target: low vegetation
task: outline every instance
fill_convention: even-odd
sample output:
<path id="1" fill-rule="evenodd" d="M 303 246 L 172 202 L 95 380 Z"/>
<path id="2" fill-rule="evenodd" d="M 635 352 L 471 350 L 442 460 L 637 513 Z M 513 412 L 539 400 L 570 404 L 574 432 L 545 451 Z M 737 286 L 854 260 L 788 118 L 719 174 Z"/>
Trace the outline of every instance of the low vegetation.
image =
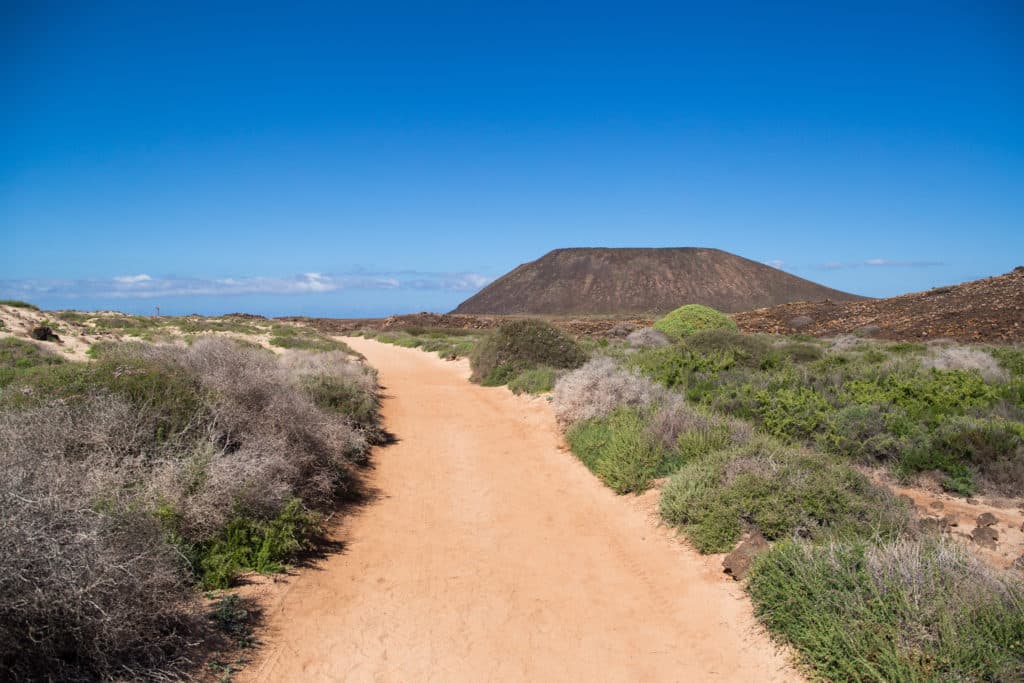
<path id="1" fill-rule="evenodd" d="M 1015 362 L 1019 350 L 1008 348 L 992 353 L 983 349 L 946 346 L 889 345 L 848 338 L 825 344 L 800 341 L 774 342 L 766 338 L 723 331 L 695 333 L 682 343 L 668 347 L 639 349 L 627 358 L 627 364 L 661 384 L 710 409 L 751 421 L 766 432 L 788 443 L 804 443 L 859 463 L 887 465 L 906 478 L 921 472 L 937 472 L 944 487 L 951 491 L 967 495 L 980 488 L 1012 495 L 1024 488 L 1024 378 Z"/>
<path id="2" fill-rule="evenodd" d="M 722 329 L 732 331 L 738 330 L 736 324 L 726 315 L 712 308 L 696 304 L 688 304 L 672 311 L 654 323 L 653 328 L 676 340 L 680 340 L 700 331 Z"/>
<path id="3" fill-rule="evenodd" d="M 197 646 L 215 637 L 215 627 L 203 611 L 199 590 L 229 586 L 242 571 L 277 571 L 314 544 L 325 516 L 360 489 L 358 467 L 366 458 L 369 444 L 380 438 L 375 374 L 342 352 L 288 351 L 279 359 L 266 350 L 211 336 L 185 346 L 126 343 L 99 346 L 91 363 L 64 362 L 23 341 L 0 340 L 0 527 L 0 677 L 15 680 L 43 679 L 66 680 L 167 678 L 188 675 L 197 657 Z"/>
<path id="4" fill-rule="evenodd" d="M 564 332 L 543 321 L 535 320 L 516 320 L 505 323 L 484 339 L 473 349 L 470 359 L 473 380 L 488 386 L 498 386 L 513 382 L 524 373 L 549 370 L 544 376 L 553 378 L 555 370 L 579 368 L 587 359 L 586 353 L 577 341 Z"/>
<path id="5" fill-rule="evenodd" d="M 354 351 L 342 342 L 323 335 L 312 328 L 293 325 L 280 324 L 272 327 L 269 342 L 272 346 L 288 349 L 295 349 L 324 352 L 331 351 L 340 351 L 354 355 Z"/>
<path id="6" fill-rule="evenodd" d="M 960 543 L 933 536 L 916 539 L 904 538 L 878 542 L 860 539 L 814 544 L 795 540 L 782 542 L 757 559 L 748 586 L 758 617 L 778 636 L 796 646 L 819 677 L 833 681 L 1019 681 L 1024 673 L 1024 589 L 1019 579 L 986 566 Z"/>
<path id="7" fill-rule="evenodd" d="M 727 328 L 686 332 L 670 345 L 627 342 L 607 345 L 587 365 L 562 375 L 553 392 L 554 409 L 574 453 L 610 487 L 620 493 L 641 492 L 664 476 L 659 508 L 664 521 L 679 528 L 700 552 L 729 552 L 745 534 L 760 534 L 773 546 L 754 563 L 747 586 L 759 616 L 775 636 L 795 646 L 815 677 L 837 681 L 1019 680 L 1024 674 L 1024 588 L 1018 575 L 986 567 L 959 543 L 919 530 L 907 505 L 864 475 L 855 465 L 883 465 L 906 477 L 922 471 L 940 474 L 946 488 L 961 493 L 980 488 L 1019 496 L 1024 479 L 1022 376 L 1024 354 L 1018 349 L 875 343 L 849 337 L 829 342 L 743 335 Z"/>
<path id="8" fill-rule="evenodd" d="M 363 330 L 357 333 L 362 336 L 386 343 L 408 348 L 416 348 L 433 353 L 446 360 L 453 360 L 469 356 L 475 347 L 487 333 L 479 330 L 467 330 L 456 328 L 441 328 L 437 329 L 412 327 L 397 331 Z"/>
<path id="9" fill-rule="evenodd" d="M 0 306 L 8 306 L 10 307 L 27 309 L 35 311 L 41 310 L 38 306 L 22 300 L 8 300 L 0 300 Z"/>

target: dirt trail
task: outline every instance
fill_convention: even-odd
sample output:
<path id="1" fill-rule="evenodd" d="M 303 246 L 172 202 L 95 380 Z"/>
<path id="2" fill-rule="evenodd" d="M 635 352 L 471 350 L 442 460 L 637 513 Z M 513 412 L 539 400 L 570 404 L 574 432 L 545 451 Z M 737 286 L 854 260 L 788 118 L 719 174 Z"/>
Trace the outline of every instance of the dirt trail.
<path id="1" fill-rule="evenodd" d="M 345 339 L 379 369 L 386 396 L 382 415 L 400 442 L 377 451 L 371 480 L 381 497 L 351 518 L 339 533 L 347 549 L 302 573 L 268 598 L 266 642 L 255 663 L 238 678 L 244 681 L 776 681 L 800 679 L 755 624 L 740 588 L 722 575 L 720 565 L 697 555 L 654 524 L 644 498 L 615 496 L 564 449 L 548 402 L 469 384 L 466 362 L 448 363 L 425 353 L 361 339 Z"/>

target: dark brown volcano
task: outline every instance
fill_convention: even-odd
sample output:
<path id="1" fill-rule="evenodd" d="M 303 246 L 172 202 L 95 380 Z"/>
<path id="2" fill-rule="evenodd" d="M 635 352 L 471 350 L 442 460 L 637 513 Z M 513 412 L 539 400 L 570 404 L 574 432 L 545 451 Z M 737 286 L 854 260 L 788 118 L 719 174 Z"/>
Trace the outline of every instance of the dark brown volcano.
<path id="1" fill-rule="evenodd" d="M 704 304 L 726 312 L 742 311 L 796 301 L 850 301 L 864 298 L 822 286 L 760 263 L 716 249 L 694 248 L 572 248 L 554 250 L 537 260 L 520 266 L 498 279 L 458 306 L 453 313 L 481 314 L 592 315 L 659 315 L 686 304 Z"/>

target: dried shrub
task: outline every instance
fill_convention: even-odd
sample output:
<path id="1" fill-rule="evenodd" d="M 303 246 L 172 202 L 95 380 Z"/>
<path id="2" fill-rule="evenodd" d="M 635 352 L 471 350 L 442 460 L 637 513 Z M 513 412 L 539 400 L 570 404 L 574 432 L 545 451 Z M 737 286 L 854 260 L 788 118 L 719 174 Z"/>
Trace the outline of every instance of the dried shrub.
<path id="1" fill-rule="evenodd" d="M 376 379 L 341 354 L 320 358 L 296 354 L 279 363 L 271 353 L 221 338 L 203 338 L 189 347 L 134 344 L 105 347 L 96 362 L 22 368 L 0 395 L 0 548 L 0 678 L 125 679 L 186 675 L 190 650 L 209 635 L 206 620 L 199 617 L 194 585 L 223 586 L 244 570 L 274 571 L 304 548 L 316 531 L 319 515 L 358 486 L 355 464 L 367 456 L 366 414 L 347 416 L 351 405 L 376 402 Z M 351 401 L 322 408 L 307 382 L 324 376 L 344 389 Z"/>
<path id="2" fill-rule="evenodd" d="M 964 370 L 978 372 L 986 381 L 995 382 L 1002 382 L 1008 380 L 1009 374 L 991 354 L 981 349 L 958 346 L 948 346 L 932 350 L 931 354 L 922 358 L 921 363 L 923 367 L 941 370 Z"/>
<path id="3" fill-rule="evenodd" d="M 553 404 L 557 419 L 564 425 L 570 425 L 579 421 L 606 415 L 619 406 L 642 407 L 664 399 L 669 393 L 662 387 L 636 373 L 621 369 L 611 358 L 597 357 L 578 369 L 564 375 L 556 382 L 553 394 Z"/>
<path id="4" fill-rule="evenodd" d="M 132 406 L 113 398 L 98 398 L 89 404 L 0 412 L 0 466 L 6 474 L 0 481 L 0 678 L 12 680 L 86 680 L 180 674 L 187 669 L 190 645 L 207 636 L 205 620 L 199 619 L 186 561 L 167 541 L 157 518 L 133 512 L 128 485 L 136 481 L 142 468 L 137 448 L 149 438 L 136 427 L 146 422 Z"/>
<path id="5" fill-rule="evenodd" d="M 632 348 L 655 348 L 669 346 L 672 342 L 665 333 L 650 327 L 646 327 L 632 331 L 626 335 L 626 341 Z"/>

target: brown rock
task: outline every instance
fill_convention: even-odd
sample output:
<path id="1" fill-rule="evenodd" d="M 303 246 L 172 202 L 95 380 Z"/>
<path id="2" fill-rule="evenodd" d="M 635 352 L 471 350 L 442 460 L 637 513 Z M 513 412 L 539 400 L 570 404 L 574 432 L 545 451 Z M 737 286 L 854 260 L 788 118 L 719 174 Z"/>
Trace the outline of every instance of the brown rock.
<path id="1" fill-rule="evenodd" d="M 41 341 L 50 341 L 59 342 L 60 340 L 59 336 L 55 334 L 49 326 L 40 325 L 32 328 L 29 333 L 32 338 Z"/>
<path id="2" fill-rule="evenodd" d="M 998 541 L 998 534 L 996 530 L 991 527 L 978 527 L 972 532 L 971 537 L 975 543 L 985 548 L 991 549 L 995 549 Z"/>
<path id="3" fill-rule="evenodd" d="M 947 527 L 959 527 L 959 519 L 956 515 L 951 513 L 944 516 L 943 520 Z"/>
<path id="4" fill-rule="evenodd" d="M 976 525 L 979 527 L 991 527 L 998 523 L 998 518 L 990 512 L 985 512 L 978 516 L 976 520 Z"/>
<path id="5" fill-rule="evenodd" d="M 940 501 L 934 501 L 929 504 L 930 509 L 938 510 L 940 511 L 944 509 L 944 503 Z"/>
<path id="6" fill-rule="evenodd" d="M 723 559 L 724 572 L 730 575 L 736 580 L 742 580 L 746 575 L 754 558 L 769 549 L 769 544 L 761 533 L 754 531 Z"/>
<path id="7" fill-rule="evenodd" d="M 805 315 L 799 315 L 789 320 L 789 326 L 793 329 L 798 330 L 803 329 L 813 324 L 814 320 L 810 317 Z"/>

